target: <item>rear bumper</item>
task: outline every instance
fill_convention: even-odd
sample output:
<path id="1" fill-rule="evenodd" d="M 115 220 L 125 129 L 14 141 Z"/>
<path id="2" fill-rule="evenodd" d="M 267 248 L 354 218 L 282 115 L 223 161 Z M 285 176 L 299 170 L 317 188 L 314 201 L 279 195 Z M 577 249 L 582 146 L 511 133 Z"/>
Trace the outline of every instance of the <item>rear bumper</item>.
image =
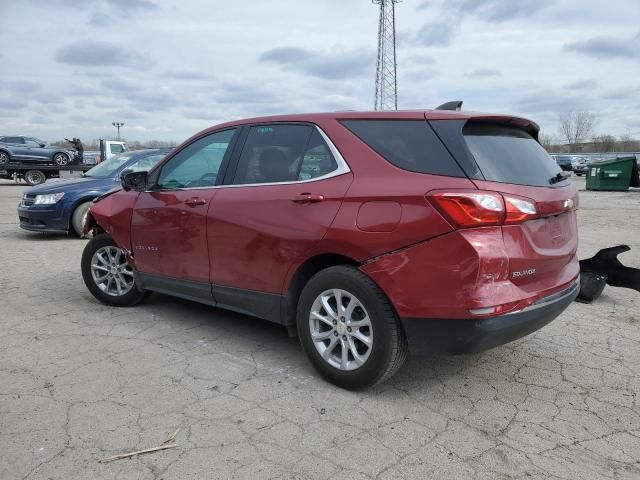
<path id="1" fill-rule="evenodd" d="M 525 309 L 496 317 L 476 320 L 464 319 L 427 319 L 401 318 L 401 322 L 404 328 L 409 345 L 410 352 L 415 355 L 434 354 L 456 354 L 478 352 L 511 342 L 527 335 L 541 328 L 549 323 L 562 313 L 577 296 L 579 291 L 579 279 L 567 289 L 539 300 Z"/>

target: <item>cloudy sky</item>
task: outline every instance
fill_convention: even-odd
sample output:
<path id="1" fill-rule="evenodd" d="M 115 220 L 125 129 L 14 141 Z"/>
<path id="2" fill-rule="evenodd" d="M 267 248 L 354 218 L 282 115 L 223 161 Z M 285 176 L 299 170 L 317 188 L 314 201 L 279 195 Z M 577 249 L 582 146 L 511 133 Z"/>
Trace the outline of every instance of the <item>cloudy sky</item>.
<path id="1" fill-rule="evenodd" d="M 77 135 L 84 140 L 115 135 L 112 120 L 124 122 L 123 136 L 132 140 L 181 140 L 206 127 L 227 120 L 267 114 L 373 108 L 377 23 L 377 8 L 368 0 L 139 0 L 0 0 L 0 133 L 28 134 L 51 140 Z M 466 109 L 514 113 L 540 122 L 544 133 L 554 134 L 558 112 L 587 110 L 599 117 L 597 132 L 640 136 L 640 0 L 405 0 L 397 6 L 399 107 L 404 108 L 430 108 L 448 100 L 463 99 Z"/>

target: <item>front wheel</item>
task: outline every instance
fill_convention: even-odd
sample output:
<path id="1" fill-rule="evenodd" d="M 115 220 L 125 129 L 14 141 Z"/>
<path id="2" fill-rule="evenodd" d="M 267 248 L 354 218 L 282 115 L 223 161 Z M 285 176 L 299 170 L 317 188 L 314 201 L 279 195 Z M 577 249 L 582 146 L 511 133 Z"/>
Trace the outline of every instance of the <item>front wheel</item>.
<path id="1" fill-rule="evenodd" d="M 66 166 L 69 162 L 69 158 L 66 154 L 62 153 L 58 153 L 54 155 L 53 160 L 56 165 L 61 166 Z"/>
<path id="2" fill-rule="evenodd" d="M 0 151 L 0 164 L 4 164 L 9 162 L 10 161 L 10 157 L 9 154 L 3 151 Z"/>
<path id="3" fill-rule="evenodd" d="M 323 270 L 311 278 L 301 293 L 297 313 L 297 328 L 303 348 L 314 366 L 325 379 L 343 388 L 358 389 L 372 386 L 390 377 L 403 365 L 408 353 L 407 342 L 392 305 L 385 295 L 373 281 L 357 269 L 349 266 L 336 266 Z"/>
<path id="4" fill-rule="evenodd" d="M 127 306 L 132 306 L 140 302 L 146 294 L 137 288 L 132 268 L 128 264 L 124 251 L 116 245 L 112 238 L 106 234 L 100 234 L 88 242 L 82 254 L 81 265 L 82 276 L 85 284 L 95 298 L 106 305 L 122 307 Z"/>
<path id="5" fill-rule="evenodd" d="M 71 219 L 71 230 L 80 237 L 82 236 L 84 226 L 87 214 L 92 203 L 91 201 L 82 203 L 76 207 L 72 214 Z"/>

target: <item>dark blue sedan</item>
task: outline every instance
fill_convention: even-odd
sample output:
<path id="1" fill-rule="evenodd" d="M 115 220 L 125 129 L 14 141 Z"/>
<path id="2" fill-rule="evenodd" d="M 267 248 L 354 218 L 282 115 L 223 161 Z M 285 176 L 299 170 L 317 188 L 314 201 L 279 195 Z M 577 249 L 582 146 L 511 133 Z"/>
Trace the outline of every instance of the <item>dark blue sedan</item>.
<path id="1" fill-rule="evenodd" d="M 171 149 L 151 149 L 125 152 L 99 164 L 82 175 L 73 179 L 55 180 L 31 188 L 26 190 L 18 207 L 18 214 L 21 228 L 31 231 L 65 233 L 69 232 L 81 235 L 85 216 L 93 200 L 119 184 L 119 177 L 124 170 L 141 171 L 150 169 L 169 153 Z"/>

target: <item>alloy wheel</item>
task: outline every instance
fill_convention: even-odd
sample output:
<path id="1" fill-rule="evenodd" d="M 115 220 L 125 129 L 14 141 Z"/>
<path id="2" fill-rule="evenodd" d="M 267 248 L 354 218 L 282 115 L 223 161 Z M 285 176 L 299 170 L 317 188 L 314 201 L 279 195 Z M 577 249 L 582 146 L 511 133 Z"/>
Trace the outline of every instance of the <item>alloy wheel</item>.
<path id="1" fill-rule="evenodd" d="M 54 161 L 56 164 L 60 166 L 64 166 L 68 163 L 69 159 L 66 155 L 62 154 L 58 154 L 54 156 Z"/>
<path id="2" fill-rule="evenodd" d="M 312 340 L 317 351 L 328 364 L 337 369 L 347 371 L 356 369 L 362 366 L 368 359 L 373 346 L 373 332 L 370 318 L 365 308 L 358 298 L 351 293 L 341 289 L 331 289 L 323 292 L 316 298 L 312 306 L 309 318 L 309 326 Z"/>
<path id="3" fill-rule="evenodd" d="M 91 261 L 91 272 L 93 280 L 98 288 L 103 292 L 111 296 L 117 297 L 125 295 L 130 292 L 134 285 L 134 279 L 133 272 L 127 261 L 124 253 L 121 249 L 114 246 L 105 246 L 98 249 L 94 254 Z"/>

